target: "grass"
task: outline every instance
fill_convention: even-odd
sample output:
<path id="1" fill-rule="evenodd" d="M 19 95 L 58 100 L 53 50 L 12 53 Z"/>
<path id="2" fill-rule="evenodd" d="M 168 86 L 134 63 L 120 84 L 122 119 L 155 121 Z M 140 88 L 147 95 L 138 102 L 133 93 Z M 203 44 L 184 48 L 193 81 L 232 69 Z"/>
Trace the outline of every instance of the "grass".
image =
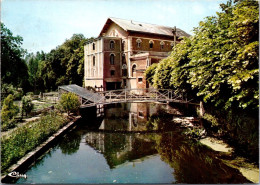
<path id="1" fill-rule="evenodd" d="M 47 115 L 42 116 L 40 120 L 39 120 L 34 124 L 25 125 L 16 129 L 15 131 L 11 133 L 11 136 L 1 138 L 1 161 L 2 173 L 6 173 L 8 168 L 13 164 L 14 164 L 29 152 L 36 148 L 40 144 L 44 142 L 50 136 L 56 132 L 60 128 L 65 125 L 69 120 L 61 115 L 54 111 L 50 111 Z"/>

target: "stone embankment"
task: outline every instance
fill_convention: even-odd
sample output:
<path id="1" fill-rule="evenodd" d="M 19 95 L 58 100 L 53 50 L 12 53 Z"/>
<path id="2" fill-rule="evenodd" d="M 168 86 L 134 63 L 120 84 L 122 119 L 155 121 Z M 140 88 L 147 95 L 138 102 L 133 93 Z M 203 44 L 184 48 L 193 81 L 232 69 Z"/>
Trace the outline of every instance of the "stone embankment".
<path id="1" fill-rule="evenodd" d="M 76 116 L 73 120 L 60 129 L 54 134 L 45 141 L 45 142 L 40 145 L 35 149 L 27 154 L 15 164 L 11 166 L 8 170 L 8 172 L 19 172 L 19 174 L 23 174 L 21 173 L 26 169 L 37 159 L 49 149 L 57 140 L 59 138 L 64 135 L 64 134 L 75 126 L 75 122 L 80 118 L 80 116 Z M 1 182 L 4 183 L 9 183 L 13 181 L 14 180 L 13 177 L 11 177 L 7 175 L 1 177 Z"/>

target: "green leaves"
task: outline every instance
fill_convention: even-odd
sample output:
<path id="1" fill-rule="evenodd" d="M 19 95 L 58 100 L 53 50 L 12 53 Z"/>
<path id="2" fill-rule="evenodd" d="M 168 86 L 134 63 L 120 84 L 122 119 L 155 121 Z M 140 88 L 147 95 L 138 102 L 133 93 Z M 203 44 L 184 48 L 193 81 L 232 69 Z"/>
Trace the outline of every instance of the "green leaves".
<path id="1" fill-rule="evenodd" d="M 61 96 L 60 101 L 59 103 L 63 110 L 67 112 L 68 112 L 68 114 L 71 112 L 76 112 L 79 108 L 80 105 L 79 98 L 76 94 L 70 92 L 68 93 L 63 93 Z"/>
<path id="2" fill-rule="evenodd" d="M 21 48 L 22 41 L 23 41 L 22 37 L 18 36 L 14 36 L 12 32 L 7 28 L 5 26 L 2 22 L 1 24 L 1 74 L 2 80 L 4 83 L 11 84 L 17 87 L 26 87 L 26 83 L 28 82 L 28 77 L 27 66 L 25 62 L 22 57 L 23 57 L 26 52 L 26 51 Z"/>
<path id="3" fill-rule="evenodd" d="M 259 56 L 258 57 L 259 49 L 258 31 L 259 17 L 259 6 L 257 1 L 244 0 L 234 3 L 230 0 L 225 4 L 221 4 L 222 12 L 217 12 L 217 16 L 207 17 L 199 23 L 199 27 L 194 28 L 194 36 L 184 39 L 182 43 L 176 46 L 169 57 L 161 61 L 156 68 L 154 77 L 148 81 L 153 81 L 156 88 L 172 88 L 178 91 L 183 91 L 188 93 L 188 97 L 196 95 L 198 99 L 202 98 L 206 102 L 213 102 L 218 107 L 227 109 L 234 103 L 243 109 L 254 109 L 258 108 L 259 92 L 258 85 L 259 83 L 258 78 L 259 68 L 258 64 Z"/>

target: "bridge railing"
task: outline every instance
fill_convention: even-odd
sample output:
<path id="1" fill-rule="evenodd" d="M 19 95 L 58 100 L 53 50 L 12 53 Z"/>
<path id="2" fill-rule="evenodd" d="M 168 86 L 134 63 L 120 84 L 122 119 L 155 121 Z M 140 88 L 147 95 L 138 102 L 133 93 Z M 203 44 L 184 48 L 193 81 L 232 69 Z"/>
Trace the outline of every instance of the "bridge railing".
<path id="1" fill-rule="evenodd" d="M 96 103 L 101 103 L 119 101 L 125 101 L 142 100 L 146 100 L 165 101 L 169 101 L 173 99 L 183 101 L 183 95 L 181 94 L 176 94 L 170 89 L 159 89 L 161 90 L 155 89 L 122 89 L 118 90 L 114 90 L 101 92 L 98 92 L 98 93 L 105 98 Z"/>

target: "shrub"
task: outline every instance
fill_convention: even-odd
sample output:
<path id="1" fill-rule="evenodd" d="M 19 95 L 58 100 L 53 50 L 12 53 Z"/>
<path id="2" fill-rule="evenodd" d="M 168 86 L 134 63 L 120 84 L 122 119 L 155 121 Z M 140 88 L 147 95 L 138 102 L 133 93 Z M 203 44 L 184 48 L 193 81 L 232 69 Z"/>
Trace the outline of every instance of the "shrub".
<path id="1" fill-rule="evenodd" d="M 30 112 L 31 114 L 31 112 L 33 109 L 34 105 L 33 105 L 31 96 L 24 96 L 22 99 L 22 117 L 24 112 L 26 113 L 26 117 Z"/>
<path id="2" fill-rule="evenodd" d="M 2 130 L 7 130 L 7 129 L 12 127 L 16 124 L 15 123 L 14 117 L 18 114 L 19 110 L 18 106 L 14 104 L 13 100 L 14 98 L 12 94 L 9 94 L 5 100 L 4 100 L 2 109 L 1 114 L 1 118 Z"/>
<path id="3" fill-rule="evenodd" d="M 80 106 L 80 104 L 78 96 L 75 94 L 70 92 L 68 93 L 63 93 L 61 96 L 60 101 L 59 103 L 62 110 L 67 112 L 68 114 L 68 115 L 72 112 L 74 113 L 78 111 Z"/>

